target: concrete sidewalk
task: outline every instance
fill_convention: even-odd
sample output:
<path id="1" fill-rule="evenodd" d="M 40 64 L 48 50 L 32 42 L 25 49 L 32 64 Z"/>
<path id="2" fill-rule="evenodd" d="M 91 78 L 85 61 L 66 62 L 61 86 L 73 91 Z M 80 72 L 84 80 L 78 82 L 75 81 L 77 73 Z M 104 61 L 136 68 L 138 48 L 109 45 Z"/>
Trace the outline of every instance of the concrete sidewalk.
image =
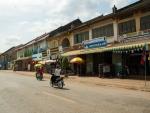
<path id="1" fill-rule="evenodd" d="M 150 92 L 150 81 L 147 81 L 146 83 L 146 87 L 145 85 L 145 81 L 143 80 L 138 80 L 122 79 L 114 79 L 116 78 L 112 79 L 104 78 L 104 79 L 96 77 L 84 77 L 74 76 L 70 76 L 65 80 L 73 82 L 78 82 L 90 85 L 96 85 L 103 86 L 116 87 L 129 89 L 136 90 L 146 91 Z M 20 75 L 31 76 L 35 76 L 35 72 L 31 72 L 19 71 L 15 71 L 17 72 L 13 72 Z M 49 79 L 50 75 L 51 74 L 44 74 L 44 78 Z M 14 71 L 8 71 L 6 72 L 11 72 L 11 73 Z"/>

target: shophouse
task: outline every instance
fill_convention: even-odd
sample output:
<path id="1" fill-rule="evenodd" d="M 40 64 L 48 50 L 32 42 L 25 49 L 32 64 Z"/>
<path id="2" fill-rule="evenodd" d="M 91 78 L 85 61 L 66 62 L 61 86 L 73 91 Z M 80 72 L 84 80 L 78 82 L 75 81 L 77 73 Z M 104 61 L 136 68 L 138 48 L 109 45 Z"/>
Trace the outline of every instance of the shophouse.
<path id="1" fill-rule="evenodd" d="M 53 31 L 49 33 L 49 37 L 47 39 L 48 46 L 48 50 L 50 57 L 50 59 L 56 60 L 60 55 L 61 53 L 65 51 L 66 52 L 70 50 L 73 45 L 73 39 L 72 41 L 73 34 L 69 31 L 76 27 L 80 25 L 81 25 L 82 22 L 78 19 L 75 20 L 65 25 L 60 27 Z"/>
<path id="2" fill-rule="evenodd" d="M 16 56 L 15 47 L 13 47 L 9 49 L 0 55 L 0 59 L 1 69 L 8 70 L 8 69 L 12 69 L 13 67 L 14 61 L 16 58 Z"/>
<path id="3" fill-rule="evenodd" d="M 49 34 L 44 34 L 40 36 L 27 43 L 23 45 L 19 48 L 17 50 L 17 58 L 16 63 L 17 67 L 16 65 L 18 71 L 33 71 L 34 69 L 34 65 L 37 61 L 41 61 L 47 57 L 47 44 L 46 39 L 48 35 Z"/>
<path id="4" fill-rule="evenodd" d="M 34 48 L 32 55 L 32 60 L 35 61 L 40 61 L 49 60 L 50 59 L 49 54 L 46 53 L 48 53 L 47 50 L 47 43 L 46 38 L 48 38 L 49 34 L 47 33 L 45 34 L 44 34 L 41 36 L 35 39 Z"/>
<path id="5" fill-rule="evenodd" d="M 106 67 L 102 69 L 104 70 L 102 71 L 110 72 L 111 75 L 117 75 L 122 67 L 127 66 L 128 66 L 130 73 L 130 77 L 134 77 L 142 79 L 144 77 L 145 69 L 145 65 L 143 65 L 142 61 L 143 53 L 146 53 L 146 68 L 147 72 L 146 74 L 150 75 L 150 71 L 149 73 L 150 68 L 150 64 L 148 60 L 149 54 L 150 32 L 150 1 L 142 0 L 139 1 L 125 7 L 118 9 L 114 6 L 112 9 L 112 13 L 107 15 L 102 15 L 86 22 L 79 26 L 73 29 L 72 28 L 73 36 L 73 46 L 76 46 L 77 50 L 66 52 L 61 55 L 64 56 L 69 56 L 67 57 L 71 59 L 71 58 L 79 56 L 85 60 L 85 63 L 81 65 L 82 72 L 80 73 L 87 74 L 99 75 L 101 71 L 101 67 L 102 65 L 106 65 Z M 74 65 L 72 70 L 76 70 L 77 67 L 78 66 Z"/>

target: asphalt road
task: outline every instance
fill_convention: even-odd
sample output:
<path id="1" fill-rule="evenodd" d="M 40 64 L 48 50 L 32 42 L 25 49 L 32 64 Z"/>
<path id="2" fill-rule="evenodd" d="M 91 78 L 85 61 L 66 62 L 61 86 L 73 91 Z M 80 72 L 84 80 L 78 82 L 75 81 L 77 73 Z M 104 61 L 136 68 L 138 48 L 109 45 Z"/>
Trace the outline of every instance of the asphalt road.
<path id="1" fill-rule="evenodd" d="M 140 91 L 123 89 L 119 88 L 111 88 L 111 87 L 91 85 L 80 83 L 75 82 L 67 80 L 65 82 L 66 85 L 64 89 L 61 89 L 49 87 L 49 81 L 47 80 L 42 81 L 38 81 L 33 77 L 24 76 L 14 73 L 6 72 L 2 71 L 1 73 L 0 71 L 0 113 L 150 113 L 150 93 L 148 92 L 144 92 Z"/>

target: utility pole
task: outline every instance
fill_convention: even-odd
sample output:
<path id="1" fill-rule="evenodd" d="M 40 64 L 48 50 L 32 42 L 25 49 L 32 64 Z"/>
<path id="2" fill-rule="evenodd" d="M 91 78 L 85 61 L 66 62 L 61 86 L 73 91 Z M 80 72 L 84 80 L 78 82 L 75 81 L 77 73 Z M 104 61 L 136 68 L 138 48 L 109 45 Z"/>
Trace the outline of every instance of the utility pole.
<path id="1" fill-rule="evenodd" d="M 145 54 L 144 52 L 145 56 L 144 54 L 145 66 L 145 85 L 146 87 L 147 75 L 147 66 L 146 61 L 147 59 L 146 54 L 147 48 L 147 44 L 145 42 Z"/>

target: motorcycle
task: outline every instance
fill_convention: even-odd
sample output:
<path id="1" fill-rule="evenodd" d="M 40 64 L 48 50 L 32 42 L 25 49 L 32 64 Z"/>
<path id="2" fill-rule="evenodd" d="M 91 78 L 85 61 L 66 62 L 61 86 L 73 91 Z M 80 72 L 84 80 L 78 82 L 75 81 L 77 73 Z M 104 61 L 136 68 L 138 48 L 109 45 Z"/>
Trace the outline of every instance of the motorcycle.
<path id="1" fill-rule="evenodd" d="M 43 68 L 41 64 L 37 64 L 35 65 L 36 75 L 36 79 L 41 81 L 43 78 Z"/>
<path id="2" fill-rule="evenodd" d="M 36 79 L 41 81 L 43 78 L 43 74 L 38 72 L 36 74 Z"/>
<path id="3" fill-rule="evenodd" d="M 43 72 L 42 68 L 37 68 L 36 71 L 36 79 L 41 81 L 43 78 Z"/>
<path id="4" fill-rule="evenodd" d="M 50 80 L 50 85 L 51 87 L 56 86 L 58 86 L 58 88 L 62 89 L 65 84 L 64 83 L 64 79 L 63 81 L 64 77 L 57 76 L 56 77 L 53 73 L 52 76 Z"/>

